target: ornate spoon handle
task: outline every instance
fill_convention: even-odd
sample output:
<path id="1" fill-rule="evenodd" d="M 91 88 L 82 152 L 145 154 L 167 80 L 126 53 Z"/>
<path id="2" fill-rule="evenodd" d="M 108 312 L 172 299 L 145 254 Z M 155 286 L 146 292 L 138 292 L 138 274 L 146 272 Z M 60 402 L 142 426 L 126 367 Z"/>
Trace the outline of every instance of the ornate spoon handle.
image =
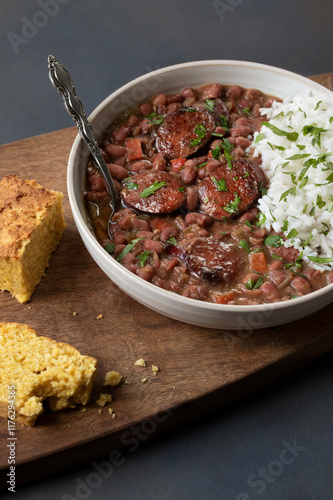
<path id="1" fill-rule="evenodd" d="M 48 56 L 49 77 L 53 85 L 63 98 L 66 109 L 75 122 L 82 138 L 88 147 L 97 165 L 104 177 L 112 200 L 112 212 L 111 217 L 116 209 L 120 206 L 120 198 L 108 169 L 106 165 L 95 137 L 94 131 L 88 121 L 81 101 L 76 94 L 73 82 L 69 73 L 57 60 L 53 55 Z"/>

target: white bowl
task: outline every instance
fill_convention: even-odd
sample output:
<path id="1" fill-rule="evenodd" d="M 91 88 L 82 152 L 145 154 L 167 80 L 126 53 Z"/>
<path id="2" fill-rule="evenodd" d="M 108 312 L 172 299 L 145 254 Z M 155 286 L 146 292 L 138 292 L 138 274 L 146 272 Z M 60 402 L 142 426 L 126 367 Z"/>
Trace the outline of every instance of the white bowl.
<path id="1" fill-rule="evenodd" d="M 115 284 L 130 296 L 144 305 L 160 313 L 184 322 L 205 327 L 237 330 L 245 333 L 254 329 L 278 325 L 296 320 L 311 314 L 333 301 L 333 284 L 295 300 L 261 305 L 224 305 L 199 301 L 167 291 L 141 279 L 121 265 L 102 248 L 95 238 L 86 214 L 83 197 L 85 178 L 85 167 L 90 153 L 78 134 L 74 142 L 69 159 L 67 181 L 70 204 L 75 222 L 82 239 L 89 252 L 98 265 Z M 186 86 L 195 87 L 209 83 L 236 84 L 248 88 L 257 88 L 265 93 L 282 98 L 291 97 L 310 88 L 315 89 L 328 101 L 333 102 L 333 93 L 320 85 L 304 77 L 285 70 L 261 64 L 241 61 L 211 60 L 180 64 L 160 69 L 144 75 L 125 85 L 105 99 L 88 118 L 100 139 L 102 133 L 121 112 L 162 92 L 173 93 Z"/>

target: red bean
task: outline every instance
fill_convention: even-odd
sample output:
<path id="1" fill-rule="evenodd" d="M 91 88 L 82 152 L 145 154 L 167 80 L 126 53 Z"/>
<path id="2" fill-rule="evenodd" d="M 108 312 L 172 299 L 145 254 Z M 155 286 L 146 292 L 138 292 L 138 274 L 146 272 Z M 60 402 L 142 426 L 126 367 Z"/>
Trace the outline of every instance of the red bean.
<path id="1" fill-rule="evenodd" d="M 136 218 L 132 220 L 132 227 L 137 231 L 150 231 L 151 229 L 149 224 L 148 221 L 142 219 Z"/>
<path id="2" fill-rule="evenodd" d="M 163 93 L 159 93 L 161 94 L 156 95 L 151 101 L 152 104 L 156 106 L 161 106 L 159 105 L 165 106 L 167 103 L 167 98 L 165 94 Z"/>
<path id="3" fill-rule="evenodd" d="M 236 157 L 241 158 L 242 158 L 245 156 L 245 152 L 244 149 L 243 149 L 239 147 L 235 147 L 232 152 L 232 155 L 235 159 Z"/>
<path id="4" fill-rule="evenodd" d="M 203 89 L 202 98 L 203 99 L 208 99 L 206 98 L 212 99 L 220 97 L 223 90 L 223 85 L 221 84 L 212 84 L 207 86 Z"/>
<path id="5" fill-rule="evenodd" d="M 244 96 L 248 99 L 256 100 L 263 95 L 261 91 L 257 89 L 250 89 L 252 88 L 248 89 L 244 92 Z"/>
<path id="6" fill-rule="evenodd" d="M 292 286 L 301 293 L 304 294 L 306 294 L 310 292 L 311 290 L 311 286 L 309 282 L 307 280 L 300 276 L 296 276 L 292 279 L 291 284 Z"/>
<path id="7" fill-rule="evenodd" d="M 134 272 L 135 273 L 137 269 L 137 261 L 136 257 L 132 254 L 131 253 L 127 253 L 121 260 L 122 265 L 132 272 Z"/>
<path id="8" fill-rule="evenodd" d="M 122 244 L 126 244 L 127 242 L 127 241 L 123 233 L 119 231 L 119 232 L 114 233 L 112 236 L 113 236 L 113 240 L 116 245 Z"/>
<path id="9" fill-rule="evenodd" d="M 108 191 L 102 191 L 98 192 L 94 191 L 89 191 L 85 193 L 85 199 L 88 201 L 95 203 L 101 202 L 103 199 L 109 196 L 107 192 Z"/>
<path id="10" fill-rule="evenodd" d="M 197 172 L 192 165 L 186 165 L 185 163 L 185 166 L 183 170 L 181 172 L 181 177 L 184 184 L 194 184 L 195 181 L 197 177 Z"/>
<path id="11" fill-rule="evenodd" d="M 185 188 L 186 198 L 186 206 L 187 210 L 191 211 L 195 210 L 198 204 L 198 195 L 197 190 L 195 186 L 188 186 Z"/>
<path id="12" fill-rule="evenodd" d="M 102 178 L 99 174 L 95 174 L 89 177 L 89 183 L 92 190 L 93 191 L 105 191 L 106 189 L 106 184 L 104 178 Z"/>
<path id="13" fill-rule="evenodd" d="M 154 274 L 154 269 L 152 265 L 147 264 L 147 265 L 136 270 L 136 272 L 137 276 L 138 276 L 146 281 L 151 281 L 152 278 Z"/>
<path id="14" fill-rule="evenodd" d="M 240 137 L 236 137 L 235 142 L 236 146 L 244 150 L 250 146 L 251 145 L 251 141 L 245 137 L 239 136 Z"/>
<path id="15" fill-rule="evenodd" d="M 210 149 L 212 150 L 216 148 L 218 146 L 223 142 L 222 139 L 215 139 L 210 145 Z"/>
<path id="16" fill-rule="evenodd" d="M 151 162 L 147 160 L 141 160 L 135 162 L 130 165 L 130 171 L 133 172 L 139 172 L 144 170 L 148 170 L 152 169 L 153 166 Z M 128 177 L 128 173 L 127 171 L 127 175 Z"/>
<path id="17" fill-rule="evenodd" d="M 154 158 L 153 161 L 153 168 L 156 170 L 162 171 L 166 170 L 167 163 L 165 158 L 162 153 L 157 153 Z"/>
<path id="18" fill-rule="evenodd" d="M 141 230 L 143 231 L 137 231 L 137 237 L 140 238 L 145 238 L 150 239 L 154 237 L 154 232 L 150 231 Z"/>
<path id="19" fill-rule="evenodd" d="M 125 156 L 121 156 L 123 157 L 120 157 L 114 160 L 112 163 L 119 165 L 124 166 L 126 162 L 126 160 Z"/>
<path id="20" fill-rule="evenodd" d="M 228 87 L 225 92 L 227 96 L 233 99 L 239 98 L 242 92 L 242 88 L 240 86 L 236 85 L 232 85 Z"/>
<path id="21" fill-rule="evenodd" d="M 108 169 L 112 177 L 113 177 L 118 180 L 122 180 L 128 177 L 128 173 L 127 169 L 126 169 L 120 165 L 112 163 L 111 164 L 107 164 Z"/>
<path id="22" fill-rule="evenodd" d="M 145 250 L 148 251 L 154 251 L 159 255 L 163 252 L 164 248 L 163 244 L 156 240 L 152 240 L 148 239 L 149 240 L 145 240 L 143 244 Z"/>
<path id="23" fill-rule="evenodd" d="M 124 244 L 117 244 L 116 246 L 115 244 L 114 252 L 114 256 L 117 258 L 124 249 L 127 246 Z"/>
<path id="24" fill-rule="evenodd" d="M 192 97 L 190 98 L 195 98 L 195 94 L 191 88 L 190 88 L 187 87 L 182 90 L 181 95 L 185 98 Z"/>
<path id="25" fill-rule="evenodd" d="M 128 120 L 128 124 L 130 127 L 134 127 L 138 125 L 140 122 L 139 118 L 135 115 L 131 115 Z"/>
<path id="26" fill-rule="evenodd" d="M 186 214 L 185 218 L 185 222 L 187 226 L 191 225 L 192 224 L 196 224 L 200 226 L 201 227 L 207 227 L 212 225 L 213 224 L 213 220 L 209 216 L 205 214 L 199 213 L 189 212 L 191 213 Z"/>
<path id="27" fill-rule="evenodd" d="M 150 134 L 153 129 L 153 125 L 151 121 L 145 118 L 146 119 L 143 119 L 140 125 L 141 129 L 141 132 L 144 134 Z"/>
<path id="28" fill-rule="evenodd" d="M 215 133 L 218 134 L 222 135 L 223 137 L 226 133 L 226 132 L 224 128 L 220 126 L 217 126 L 215 129 Z"/>
<path id="29" fill-rule="evenodd" d="M 152 113 L 153 109 L 153 105 L 149 102 L 146 102 L 139 105 L 139 108 L 143 116 L 148 116 Z"/>
<path id="30" fill-rule="evenodd" d="M 135 217 L 135 215 L 134 213 L 126 212 L 117 220 L 117 224 L 119 229 L 124 230 L 130 229 L 132 222 Z"/>
<path id="31" fill-rule="evenodd" d="M 234 124 L 236 127 L 241 126 L 246 126 L 250 125 L 248 123 L 248 119 L 245 117 L 241 117 L 237 119 Z"/>
<path id="32" fill-rule="evenodd" d="M 167 112 L 168 114 L 178 110 L 182 108 L 183 106 L 179 103 L 171 103 L 167 105 Z"/>
<path id="33" fill-rule="evenodd" d="M 251 132 L 251 128 L 248 126 L 239 126 L 230 129 L 230 136 L 232 137 L 236 137 L 240 136 L 244 137 L 248 136 Z"/>
<path id="34" fill-rule="evenodd" d="M 117 129 L 112 133 L 113 140 L 116 142 L 124 142 L 125 139 L 130 135 L 130 131 L 131 131 L 130 127 L 124 127 L 124 126 Z"/>
<path id="35" fill-rule="evenodd" d="M 183 99 L 182 95 L 178 94 L 171 94 L 167 96 L 167 102 L 168 104 L 175 103 L 180 103 L 184 100 Z"/>
<path id="36" fill-rule="evenodd" d="M 126 148 L 123 146 L 116 144 L 106 144 L 104 148 L 107 153 L 110 157 L 115 157 L 115 158 L 123 156 L 126 154 Z"/>
<path id="37" fill-rule="evenodd" d="M 160 237 L 160 241 L 164 243 L 167 242 L 170 238 L 179 236 L 178 235 L 178 230 L 177 228 L 173 226 L 168 226 L 170 227 L 165 227 L 161 232 Z"/>

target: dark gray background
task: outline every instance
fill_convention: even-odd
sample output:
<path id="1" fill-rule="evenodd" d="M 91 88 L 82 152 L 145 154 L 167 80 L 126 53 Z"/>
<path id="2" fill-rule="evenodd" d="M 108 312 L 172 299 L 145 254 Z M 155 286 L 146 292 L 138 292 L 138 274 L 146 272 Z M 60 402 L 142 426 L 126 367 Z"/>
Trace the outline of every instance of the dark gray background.
<path id="1" fill-rule="evenodd" d="M 0 110 L 0 140 L 2 144 L 74 125 L 47 77 L 47 58 L 50 53 L 56 56 L 71 73 L 88 114 L 111 92 L 128 81 L 153 69 L 187 61 L 209 59 L 234 59 L 254 61 L 282 67 L 306 76 L 333 71 L 333 0 L 221 0 L 216 2 L 201 0 L 94 0 L 0 0 Z M 15 495 L 18 500 L 88 499 L 143 500 L 258 500 L 331 500 L 333 496 L 333 428 L 332 424 L 333 408 L 333 357 L 330 353 L 284 380 L 226 409 L 159 438 L 142 443 L 136 452 L 123 452 L 124 463 L 96 487 L 76 491 L 79 479 L 87 486 L 95 469 L 89 464 L 19 488 Z M 285 448 L 297 444 L 293 454 L 288 453 L 289 463 L 283 465 L 279 457 Z M 2 498 L 13 498 L 5 493 Z"/>

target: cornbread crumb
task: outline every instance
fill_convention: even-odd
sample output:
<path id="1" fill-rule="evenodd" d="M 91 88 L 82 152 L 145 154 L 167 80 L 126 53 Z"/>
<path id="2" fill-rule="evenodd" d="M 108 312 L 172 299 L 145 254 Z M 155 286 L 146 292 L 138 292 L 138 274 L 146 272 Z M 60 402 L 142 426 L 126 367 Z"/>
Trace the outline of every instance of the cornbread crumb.
<path id="1" fill-rule="evenodd" d="M 155 376 L 156 374 L 159 370 L 159 367 L 155 366 L 157 365 L 152 365 L 152 370 L 154 373 Z"/>
<path id="2" fill-rule="evenodd" d="M 110 394 L 104 393 L 100 393 L 99 399 L 96 402 L 98 406 L 103 407 L 108 403 L 112 402 L 112 397 Z"/>
<path id="3" fill-rule="evenodd" d="M 129 380 L 125 380 L 124 383 L 126 385 L 130 385 L 130 381 Z"/>
<path id="4" fill-rule="evenodd" d="M 114 410 L 112 408 L 108 408 L 109 415 L 110 414 L 112 414 Z"/>
<path id="5" fill-rule="evenodd" d="M 81 411 L 83 413 L 88 411 L 88 409 L 86 408 L 82 408 Z"/>
<path id="6" fill-rule="evenodd" d="M 21 303 L 29 300 L 35 288 L 41 280 L 49 263 L 51 254 L 56 248 L 62 236 L 65 226 L 62 202 L 63 195 L 59 192 L 46 189 L 35 181 L 22 180 L 11 174 L 0 181 L 0 290 L 7 290 Z"/>
<path id="7" fill-rule="evenodd" d="M 99 314 L 96 319 L 99 320 L 99 319 L 103 319 L 104 315 L 103 317 L 103 314 Z"/>
<path id="8" fill-rule="evenodd" d="M 146 383 L 148 379 L 146 377 L 142 379 L 141 380 L 142 383 Z"/>
<path id="9" fill-rule="evenodd" d="M 113 413 L 111 414 L 112 418 L 115 418 L 116 417 L 115 413 Z"/>
<path id="10" fill-rule="evenodd" d="M 98 413 L 101 414 L 102 414 L 102 409 L 98 409 Z"/>
<path id="11" fill-rule="evenodd" d="M 118 372 L 114 371 L 109 371 L 111 372 L 107 372 L 105 376 L 105 380 L 103 384 L 105 386 L 109 385 L 110 386 L 115 387 L 119 385 L 122 379 L 122 377 Z"/>
<path id="12" fill-rule="evenodd" d="M 12 385 L 15 391 L 14 399 L 17 420 L 23 424 L 32 426 L 43 411 L 43 401 L 47 399 L 51 410 L 56 411 L 80 403 L 84 405 L 88 402 L 97 365 L 97 360 L 92 357 L 80 354 L 78 350 L 68 344 L 54 341 L 49 338 L 37 335 L 36 331 L 23 324 L 2 322 L 0 326 L 0 416 L 8 417 L 8 387 Z"/>
<path id="13" fill-rule="evenodd" d="M 135 366 L 146 367 L 146 363 L 144 359 L 142 358 L 138 359 L 134 364 Z"/>
<path id="14" fill-rule="evenodd" d="M 75 311 L 73 312 L 73 316 L 77 316 L 78 313 Z"/>

